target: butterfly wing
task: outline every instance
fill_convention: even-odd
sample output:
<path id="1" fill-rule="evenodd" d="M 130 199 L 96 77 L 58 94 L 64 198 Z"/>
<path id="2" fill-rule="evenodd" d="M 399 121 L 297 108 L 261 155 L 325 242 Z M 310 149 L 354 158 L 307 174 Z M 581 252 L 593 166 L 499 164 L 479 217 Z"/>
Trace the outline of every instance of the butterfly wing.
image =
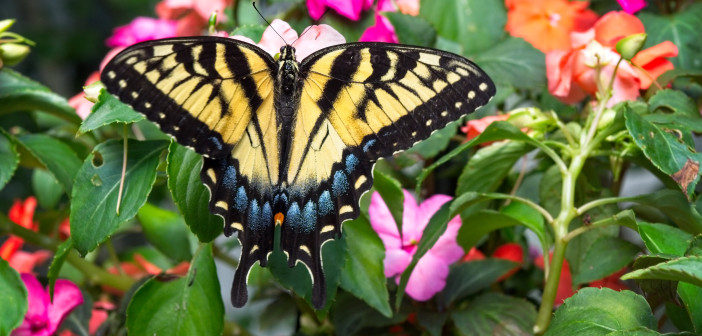
<path id="1" fill-rule="evenodd" d="M 246 279 L 250 269 L 257 260 L 265 267 L 268 253 L 273 250 L 274 229 L 272 210 L 273 188 L 279 183 L 279 142 L 273 103 L 273 83 L 272 72 L 275 66 L 273 58 L 258 47 L 231 39 L 215 37 L 194 37 L 149 41 L 129 47 L 110 61 L 103 70 L 101 78 L 108 91 L 146 116 L 180 143 L 193 149 L 204 156 L 201 178 L 211 191 L 210 211 L 223 217 L 225 221 L 224 235 L 230 236 L 237 231 L 243 250 L 232 288 L 232 301 L 235 306 L 243 306 L 247 300 Z"/>
<path id="2" fill-rule="evenodd" d="M 376 160 L 412 146 L 448 124 L 486 104 L 495 93 L 495 86 L 487 75 L 473 63 L 460 56 L 433 49 L 382 43 L 351 43 L 323 49 L 302 60 L 300 76 L 304 83 L 300 99 L 300 106 L 292 126 L 291 147 L 286 174 L 290 203 L 282 229 L 281 247 L 288 255 L 290 266 L 300 260 L 310 270 L 313 280 L 313 303 L 318 307 L 324 305 L 324 278 L 322 270 L 321 247 L 324 242 L 340 234 L 342 221 L 358 217 L 359 211 L 358 198 L 372 186 L 372 168 Z"/>

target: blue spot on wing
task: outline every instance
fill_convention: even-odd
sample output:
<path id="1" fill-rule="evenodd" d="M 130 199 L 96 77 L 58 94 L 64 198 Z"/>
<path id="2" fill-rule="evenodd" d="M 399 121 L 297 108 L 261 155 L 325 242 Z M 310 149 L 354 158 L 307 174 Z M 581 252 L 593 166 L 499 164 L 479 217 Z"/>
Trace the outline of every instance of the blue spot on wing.
<path id="1" fill-rule="evenodd" d="M 236 175 L 237 173 L 236 169 L 232 166 L 230 165 L 225 168 L 223 178 L 223 183 L 226 188 L 232 191 L 236 189 L 237 177 Z"/>
<path id="2" fill-rule="evenodd" d="M 311 232 L 315 229 L 317 220 L 316 212 L 314 203 L 312 201 L 308 201 L 304 208 L 303 213 L 303 222 L 302 231 L 307 233 Z"/>
<path id="3" fill-rule="evenodd" d="M 324 190 L 326 191 L 323 191 L 319 198 L 319 202 L 318 207 L 319 208 L 320 216 L 324 216 L 330 213 L 334 210 L 333 204 L 331 200 L 330 192 L 328 190 Z"/>
<path id="4" fill-rule="evenodd" d="M 358 158 L 352 154 L 349 154 L 346 158 L 346 172 L 350 174 L 351 174 L 351 172 L 355 170 L 359 162 Z"/>
<path id="5" fill-rule="evenodd" d="M 332 192 L 334 197 L 338 197 L 347 191 L 349 187 L 349 184 L 346 175 L 342 171 L 338 170 L 334 173 L 332 188 Z"/>
<path id="6" fill-rule="evenodd" d="M 248 199 L 246 192 L 243 186 L 239 187 L 239 188 L 235 197 L 235 208 L 241 212 L 245 211 Z"/>
<path id="7" fill-rule="evenodd" d="M 263 229 L 263 226 L 261 214 L 261 210 L 258 204 L 258 201 L 254 199 L 250 203 L 248 215 L 248 225 L 255 231 Z"/>
<path id="8" fill-rule="evenodd" d="M 272 210 L 270 204 L 267 202 L 263 205 L 262 212 L 261 218 L 262 216 L 263 225 L 271 225 L 269 224 L 273 222 L 273 217 Z"/>
<path id="9" fill-rule="evenodd" d="M 223 146 L 221 142 L 217 137 L 213 136 L 212 135 L 209 139 L 210 141 L 215 147 L 218 151 L 222 150 Z"/>
<path id="10" fill-rule="evenodd" d="M 370 148 L 376 141 L 375 139 L 371 139 L 363 146 L 363 150 L 364 152 L 368 152 Z"/>
<path id="11" fill-rule="evenodd" d="M 302 227 L 302 216 L 298 205 L 295 201 L 288 209 L 287 213 L 285 217 L 285 220 L 290 227 L 294 229 L 298 229 L 298 228 Z"/>

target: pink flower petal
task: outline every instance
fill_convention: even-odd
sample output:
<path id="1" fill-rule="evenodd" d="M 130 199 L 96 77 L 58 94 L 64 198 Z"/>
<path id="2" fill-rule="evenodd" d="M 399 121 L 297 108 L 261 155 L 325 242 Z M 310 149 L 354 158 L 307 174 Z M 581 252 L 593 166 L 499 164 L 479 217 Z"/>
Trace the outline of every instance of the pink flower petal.
<path id="1" fill-rule="evenodd" d="M 369 208 L 369 215 L 372 228 L 377 232 L 384 244 L 386 251 L 402 248 L 402 242 L 400 241 L 399 234 L 395 221 L 385 203 L 379 193 L 374 192 L 371 197 L 371 202 Z"/>
<path id="2" fill-rule="evenodd" d="M 121 26 L 114 29 L 113 34 L 106 42 L 108 46 L 112 47 L 127 46 L 140 42 L 157 39 L 172 37 L 176 36 L 177 21 L 167 20 L 144 17 L 137 17 L 127 25 Z"/>
<path id="3" fill-rule="evenodd" d="M 428 300 L 444 288 L 449 271 L 449 266 L 441 259 L 435 256 L 431 253 L 427 253 L 421 258 L 410 276 L 406 289 L 406 292 L 409 296 L 418 301 L 424 301 Z"/>
<path id="4" fill-rule="evenodd" d="M 260 47 L 273 56 L 280 52 L 281 47 L 285 46 L 287 43 L 291 43 L 298 38 L 298 34 L 287 22 L 277 19 L 276 18 L 264 32 L 258 46 Z"/>
<path id="5" fill-rule="evenodd" d="M 298 61 L 301 61 L 308 56 L 318 50 L 331 46 L 345 43 L 346 41 L 343 35 L 330 26 L 325 24 L 314 25 L 305 29 L 297 41 L 293 42 L 293 46 L 296 50 L 296 57 Z"/>
<path id="6" fill-rule="evenodd" d="M 624 11 L 630 14 L 633 14 L 644 8 L 646 5 L 646 1 L 644 0 L 617 0 L 620 5 Z"/>
<path id="7" fill-rule="evenodd" d="M 55 284 L 53 301 L 48 308 L 48 313 L 49 325 L 47 329 L 50 333 L 54 333 L 63 320 L 74 308 L 83 303 L 83 297 L 81 291 L 75 284 L 70 281 L 62 279 L 58 279 Z"/>
<path id="8" fill-rule="evenodd" d="M 46 250 L 40 250 L 32 253 L 23 251 L 20 250 L 13 254 L 9 261 L 10 266 L 15 269 L 19 273 L 31 273 L 35 267 L 42 264 L 49 259 L 52 255 L 52 253 Z"/>
<path id="9" fill-rule="evenodd" d="M 432 248 L 428 252 L 441 259 L 447 264 L 451 264 L 459 260 L 464 254 L 463 248 L 458 245 L 456 240 L 458 232 L 463 223 L 458 215 L 451 220 L 449 222 L 446 230 L 440 237 Z"/>
<path id="10" fill-rule="evenodd" d="M 395 33 L 395 29 L 394 28 L 388 19 L 381 15 L 376 14 L 376 21 L 375 25 L 367 28 L 362 35 L 359 40 L 363 42 L 379 42 L 394 43 L 398 43 L 399 41 Z"/>
<path id="11" fill-rule="evenodd" d="M 404 197 L 402 219 L 402 233 L 404 245 L 409 245 L 416 244 L 421 238 L 426 223 L 422 223 L 417 216 L 421 216 L 419 207 L 414 196 L 407 190 L 403 189 Z"/>
<path id="12" fill-rule="evenodd" d="M 49 298 L 44 288 L 34 275 L 27 273 L 21 274 L 21 278 L 27 289 L 29 306 L 25 319 L 35 320 L 48 319 L 48 314 L 47 310 L 49 303 Z"/>
<path id="13" fill-rule="evenodd" d="M 384 260 L 384 273 L 386 277 L 390 277 L 402 274 L 409 264 L 412 258 L 412 254 L 405 251 L 401 249 L 391 249 L 386 251 L 386 254 Z"/>

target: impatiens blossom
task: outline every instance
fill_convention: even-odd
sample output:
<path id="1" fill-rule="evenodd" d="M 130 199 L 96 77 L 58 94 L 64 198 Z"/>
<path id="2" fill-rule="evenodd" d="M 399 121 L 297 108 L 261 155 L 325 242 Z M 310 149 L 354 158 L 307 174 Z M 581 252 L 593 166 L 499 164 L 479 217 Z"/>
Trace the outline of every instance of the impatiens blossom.
<path id="1" fill-rule="evenodd" d="M 624 37 L 645 32 L 644 27 L 640 20 L 634 16 L 623 12 L 610 12 L 597 21 L 591 29 L 583 33 L 572 33 L 572 49 L 565 51 L 554 51 L 546 54 L 546 66 L 549 90 L 554 96 L 567 103 L 575 103 L 589 95 L 593 96 L 597 93 L 598 85 L 608 85 L 620 56 L 615 50 L 616 43 Z M 653 80 L 666 71 L 673 69 L 673 64 L 665 58 L 677 56 L 678 48 L 671 42 L 666 41 L 646 49 L 642 50 L 632 58 L 632 65 L 624 61 L 618 67 L 612 88 L 612 97 L 608 103 L 608 107 L 625 100 L 635 100 L 639 95 L 639 90 L 646 89 L 651 85 Z M 600 77 L 596 79 L 597 69 L 600 68 Z"/>
<path id="2" fill-rule="evenodd" d="M 401 275 L 410 263 L 416 250 L 424 230 L 433 214 L 445 203 L 452 198 L 445 195 L 434 195 L 418 205 L 412 194 L 404 189 L 404 207 L 402 221 L 402 237 L 399 233 L 397 226 L 387 206 L 377 192 L 372 195 L 369 210 L 370 221 L 373 228 L 378 234 L 383 242 L 386 252 L 384 263 L 384 273 L 386 277 L 394 277 L 399 282 Z M 461 259 L 464 253 L 463 249 L 456 243 L 456 237 L 461 224 L 461 219 L 457 216 L 450 220 L 445 231 L 431 249 L 419 260 L 410 277 L 406 289 L 407 294 L 414 299 L 420 301 L 428 300 L 444 288 L 449 271 L 449 265 Z"/>
<path id="3" fill-rule="evenodd" d="M 33 275 L 24 273 L 20 276 L 27 289 L 28 295 L 28 310 L 21 325 L 10 334 L 13 336 L 50 336 L 54 334 L 65 317 L 69 315 L 72 310 L 83 303 L 83 297 L 79 288 L 74 284 L 68 280 L 58 279 L 55 284 L 54 291 L 53 302 L 50 300 L 49 293 Z"/>
<path id="4" fill-rule="evenodd" d="M 327 9 L 328 8 L 335 10 L 339 14 L 355 21 L 359 20 L 361 12 L 369 9 L 373 5 L 373 0 L 307 0 L 306 3 L 310 16 L 315 20 L 319 20 Z"/>
<path id="5" fill-rule="evenodd" d="M 260 41 L 257 45 L 273 56 L 280 52 L 280 48 L 289 42 L 294 41 L 292 44 L 296 51 L 295 55 L 297 60 L 300 61 L 314 52 L 320 49 L 334 45 L 345 43 L 345 38 L 337 31 L 327 24 L 315 25 L 305 28 L 304 33 L 298 40 L 298 33 L 286 22 L 276 19 L 271 24 L 264 32 Z M 234 35 L 231 38 L 254 44 L 257 44 L 247 37 Z"/>
<path id="6" fill-rule="evenodd" d="M 15 201 L 8 213 L 9 219 L 15 223 L 27 229 L 34 230 L 34 231 L 38 230 L 38 224 L 33 221 L 34 212 L 37 205 L 37 201 L 35 197 L 31 196 L 24 201 Z M 15 236 L 10 236 L 0 247 L 0 258 L 9 261 L 12 255 L 21 248 L 24 243 L 22 238 Z"/>
<path id="7" fill-rule="evenodd" d="M 106 44 L 111 47 L 123 47 L 132 45 L 139 42 L 150 40 L 173 37 L 177 36 L 176 33 L 176 21 L 150 18 L 146 17 L 137 17 L 128 24 L 123 26 L 118 27 L 113 30 L 113 35 L 107 39 Z"/>
<path id="8" fill-rule="evenodd" d="M 207 27 L 209 18 L 214 12 L 218 12 L 218 18 L 222 19 L 226 18 L 223 11 L 232 4 L 232 0 L 163 0 L 156 5 L 156 12 L 159 18 L 170 20 L 177 20 L 175 32 L 179 36 L 188 36 L 201 35 L 202 31 Z"/>
<path id="9" fill-rule="evenodd" d="M 524 253 L 523 249 L 521 245 L 516 243 L 507 243 L 502 245 L 495 249 L 493 253 L 492 257 L 500 259 L 508 260 L 520 264 L 524 263 Z M 500 277 L 497 281 L 501 281 L 510 277 L 516 273 L 521 267 L 521 265 L 516 265 L 516 266 Z"/>
<path id="10" fill-rule="evenodd" d="M 570 32 L 581 32 L 589 29 L 597 19 L 597 15 L 586 7 L 590 4 L 586 1 L 550 0 L 506 0 L 505 4 L 508 10 L 507 23 L 505 29 L 513 36 L 522 38 L 543 52 L 568 49 L 571 45 Z"/>
<path id="11" fill-rule="evenodd" d="M 487 127 L 494 122 L 507 120 L 509 118 L 509 114 L 500 114 L 502 115 L 488 116 L 478 119 L 469 120 L 466 125 L 461 127 L 461 131 L 466 132 L 466 142 L 471 140 L 479 135 L 484 132 Z M 492 142 L 489 142 L 484 144 L 487 145 Z"/>
<path id="12" fill-rule="evenodd" d="M 376 22 L 373 26 L 367 28 L 359 39 L 359 41 L 364 42 L 375 42 L 398 43 L 399 41 L 394 28 L 388 19 L 380 14 L 376 14 L 375 18 Z"/>
<path id="13" fill-rule="evenodd" d="M 646 1 L 644 0 L 618 0 L 618 2 L 624 11 L 630 14 L 633 14 L 637 12 L 646 6 Z"/>

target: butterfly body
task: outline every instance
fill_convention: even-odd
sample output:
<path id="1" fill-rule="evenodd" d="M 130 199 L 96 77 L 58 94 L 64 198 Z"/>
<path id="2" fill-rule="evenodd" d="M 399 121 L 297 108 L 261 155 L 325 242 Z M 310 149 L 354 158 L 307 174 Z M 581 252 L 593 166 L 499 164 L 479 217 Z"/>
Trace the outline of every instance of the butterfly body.
<path id="1" fill-rule="evenodd" d="M 341 235 L 341 222 L 359 216 L 358 198 L 372 187 L 372 169 L 376 160 L 408 148 L 453 121 L 487 103 L 494 94 L 495 86 L 483 71 L 463 57 L 438 50 L 384 43 L 351 43 L 328 47 L 314 52 L 298 63 L 293 46 L 284 46 L 277 60 L 256 46 L 231 39 L 215 37 L 194 37 L 150 41 L 128 47 L 107 64 L 100 76 L 107 90 L 146 116 L 182 144 L 203 155 L 202 181 L 211 190 L 210 211 L 225 218 L 224 235 L 237 234 L 242 246 L 242 253 L 232 288 L 232 303 L 239 308 L 247 301 L 246 278 L 254 263 L 266 266 L 269 254 L 273 251 L 275 226 L 281 226 L 280 248 L 287 255 L 289 267 L 302 262 L 310 272 L 313 284 L 312 301 L 317 309 L 325 305 L 325 289 L 321 253 L 322 244 Z"/>

